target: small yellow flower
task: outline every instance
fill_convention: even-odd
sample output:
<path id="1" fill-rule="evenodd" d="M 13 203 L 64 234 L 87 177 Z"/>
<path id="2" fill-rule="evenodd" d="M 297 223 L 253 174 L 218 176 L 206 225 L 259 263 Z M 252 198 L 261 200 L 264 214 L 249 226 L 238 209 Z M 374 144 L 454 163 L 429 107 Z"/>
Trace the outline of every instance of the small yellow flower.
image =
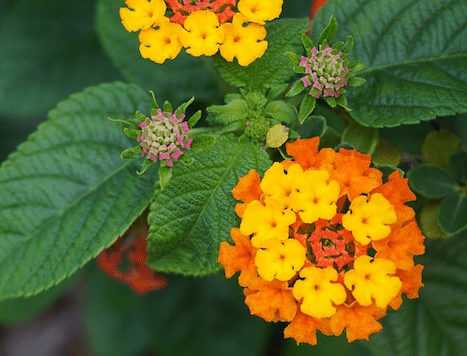
<path id="1" fill-rule="evenodd" d="M 283 240 L 285 241 L 275 240 L 269 240 L 264 243 L 263 248 L 257 251 L 255 259 L 255 262 L 259 276 L 267 281 L 271 281 L 275 279 L 282 281 L 287 281 L 291 279 L 305 263 L 306 255 L 306 251 L 301 243 L 294 239 Z"/>
<path id="2" fill-rule="evenodd" d="M 180 41 L 180 34 L 182 30 L 181 26 L 177 24 L 169 22 L 167 18 L 164 18 L 159 22 L 157 30 L 153 28 L 141 31 L 139 36 L 140 42 L 140 52 L 143 58 L 151 60 L 159 64 L 163 64 L 168 59 L 173 59 L 177 57 L 182 48 Z"/>
<path id="3" fill-rule="evenodd" d="M 381 193 L 374 193 L 369 198 L 366 196 L 360 196 L 354 199 L 351 203 L 349 212 L 343 216 L 343 225 L 347 230 L 351 231 L 355 239 L 362 245 L 367 245 L 372 241 L 381 240 L 389 236 L 391 229 L 389 225 L 394 224 L 397 220 L 397 216 L 395 210 L 388 200 Z"/>
<path id="4" fill-rule="evenodd" d="M 135 32 L 141 30 L 147 29 L 158 23 L 161 17 L 163 17 L 166 11 L 166 3 L 162 0 L 126 0 L 127 8 L 120 8 L 120 15 L 122 23 L 126 30 L 130 32 Z"/>
<path id="5" fill-rule="evenodd" d="M 338 273 L 334 268 L 330 267 L 323 269 L 312 267 L 306 267 L 300 273 L 300 277 L 305 279 L 296 282 L 293 288 L 293 295 L 298 301 L 302 301 L 301 308 L 302 313 L 317 318 L 325 318 L 330 317 L 336 313 L 336 306 L 344 303 L 346 299 L 346 294 L 345 289 L 340 283 L 332 283 L 337 281 L 338 277 Z"/>
<path id="6" fill-rule="evenodd" d="M 252 240 L 252 245 L 256 248 L 262 247 L 266 241 L 271 239 L 286 240 L 289 235 L 289 226 L 294 223 L 296 219 L 294 213 L 290 211 L 283 211 L 280 206 L 274 205 L 268 205 L 266 206 L 256 200 L 249 203 L 248 204 L 244 212 L 240 228 L 241 233 L 245 235 L 253 235 Z"/>
<path id="7" fill-rule="evenodd" d="M 192 13 L 186 18 L 184 25 L 186 31 L 183 32 L 182 38 L 182 42 L 188 53 L 193 56 L 211 56 L 217 53 L 219 46 L 223 41 L 224 37 L 218 18 L 214 12 L 206 10 L 200 10 Z"/>
<path id="8" fill-rule="evenodd" d="M 389 304 L 397 295 L 401 288 L 401 281 L 398 277 L 393 275 L 396 273 L 396 266 L 392 261 L 380 258 L 373 259 L 369 256 L 359 256 L 354 263 L 354 269 L 345 273 L 344 282 L 347 288 L 352 291 L 353 295 L 359 304 L 363 306 L 369 306 L 375 302 L 376 306 L 382 309 L 386 308 Z"/>
<path id="9" fill-rule="evenodd" d="M 259 58 L 263 56 L 269 44 L 265 40 L 267 33 L 264 26 L 253 23 L 249 23 L 247 19 L 241 14 L 236 14 L 233 19 L 232 23 L 227 23 L 221 26 L 225 35 L 223 44 L 220 47 L 220 52 L 222 56 L 226 61 L 231 62 L 236 58 L 241 66 L 247 66 Z"/>
<path id="10" fill-rule="evenodd" d="M 291 198 L 294 210 L 298 212 L 303 222 L 308 223 L 313 223 L 320 219 L 330 220 L 335 216 L 337 209 L 336 203 L 339 197 L 340 187 L 336 181 L 330 179 L 329 172 L 320 170 L 308 170 L 302 175 L 297 187 L 298 191 L 293 193 Z"/>
<path id="11" fill-rule="evenodd" d="M 273 200 L 285 209 L 290 208 L 292 204 L 291 200 L 292 194 L 296 191 L 298 182 L 303 174 L 303 170 L 299 164 L 291 164 L 287 169 L 280 163 L 275 162 L 273 166 L 266 171 L 260 185 L 265 197 L 265 201 Z"/>
<path id="12" fill-rule="evenodd" d="M 249 21 L 254 22 L 259 24 L 263 24 L 267 21 L 272 20 L 280 16 L 281 12 L 282 12 L 283 0 L 240 0 L 238 4 L 238 8 L 241 14 L 243 14 Z"/>

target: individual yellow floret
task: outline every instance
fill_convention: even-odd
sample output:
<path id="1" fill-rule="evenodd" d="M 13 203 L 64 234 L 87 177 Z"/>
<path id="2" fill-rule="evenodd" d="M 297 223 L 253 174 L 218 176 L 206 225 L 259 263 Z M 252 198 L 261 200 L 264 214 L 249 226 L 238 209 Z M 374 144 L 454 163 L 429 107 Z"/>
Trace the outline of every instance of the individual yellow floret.
<path id="1" fill-rule="evenodd" d="M 337 207 L 336 203 L 339 197 L 340 187 L 336 181 L 331 180 L 328 172 L 320 170 L 307 170 L 301 177 L 297 187 L 298 191 L 293 193 L 291 197 L 292 205 L 293 209 L 298 212 L 303 222 L 308 223 L 313 223 L 320 219 L 324 219 L 328 220 L 333 218 L 337 211 Z"/>
<path id="2" fill-rule="evenodd" d="M 323 269 L 314 267 L 307 267 L 300 272 L 300 276 L 304 280 L 298 280 L 293 287 L 293 295 L 297 300 L 302 302 L 300 307 L 302 313 L 317 318 L 325 318 L 330 317 L 336 313 L 336 306 L 344 303 L 346 299 L 346 294 L 345 289 L 341 284 L 337 283 L 338 275 L 337 271 L 333 267 L 328 267 Z"/>
<path id="3" fill-rule="evenodd" d="M 224 34 L 224 41 L 220 48 L 220 52 L 222 56 L 226 61 L 231 62 L 236 58 L 241 66 L 247 66 L 259 58 L 263 56 L 269 44 L 265 40 L 267 33 L 264 26 L 248 22 L 244 16 L 240 14 L 236 14 L 233 19 L 232 23 L 227 23 L 222 26 Z"/>
<path id="4" fill-rule="evenodd" d="M 160 18 L 164 16 L 166 11 L 166 3 L 162 0 L 126 0 L 127 8 L 120 8 L 120 15 L 122 23 L 126 30 L 130 32 L 135 32 L 141 30 L 147 29 L 159 22 Z"/>
<path id="5" fill-rule="evenodd" d="M 223 31 L 220 25 L 218 18 L 214 12 L 206 10 L 200 10 L 192 13 L 187 17 L 184 23 L 185 30 L 182 36 L 182 42 L 188 53 L 193 56 L 211 56 L 217 53 L 219 46 L 223 41 L 224 37 Z"/>
<path id="6" fill-rule="evenodd" d="M 373 304 L 382 309 L 386 308 L 389 304 L 397 295 L 401 288 L 401 281 L 398 277 L 393 275 L 396 273 L 396 266 L 392 261 L 380 258 L 373 258 L 369 256 L 359 256 L 354 263 L 354 269 L 345 273 L 344 282 L 347 288 L 352 291 L 353 295 L 359 304 L 363 306 L 369 306 Z"/>
<path id="7" fill-rule="evenodd" d="M 167 18 L 163 18 L 164 20 L 160 21 L 158 28 L 153 28 L 141 31 L 139 36 L 140 42 L 140 52 L 143 58 L 151 60 L 159 64 L 163 64 L 167 60 L 176 58 L 180 52 L 182 48 L 180 40 L 180 36 L 182 29 L 180 25 L 169 22 Z"/>
<path id="8" fill-rule="evenodd" d="M 303 174 L 303 170 L 299 164 L 292 164 L 287 169 L 280 163 L 275 162 L 273 166 L 266 171 L 260 185 L 266 201 L 273 200 L 285 209 L 293 207 L 291 199 L 292 195 L 296 190 L 301 177 Z"/>
<path id="9" fill-rule="evenodd" d="M 267 21 L 272 20 L 280 16 L 281 12 L 282 12 L 283 0 L 240 0 L 238 3 L 238 8 L 241 14 L 245 16 L 249 21 L 254 22 L 259 24 L 263 24 Z"/>
<path id="10" fill-rule="evenodd" d="M 244 212 L 240 227 L 241 233 L 245 235 L 252 235 L 252 244 L 256 249 L 264 246 L 265 242 L 271 239 L 286 240 L 289 235 L 289 226 L 295 222 L 296 218 L 294 213 L 290 211 L 283 211 L 280 206 L 274 205 L 264 205 L 260 202 L 256 200 L 249 203 L 248 204 Z"/>
<path id="11" fill-rule="evenodd" d="M 362 245 L 367 245 L 372 241 L 381 240 L 389 236 L 391 229 L 389 225 L 394 224 L 397 220 L 397 216 L 395 210 L 388 200 L 381 193 L 375 193 L 368 197 L 363 195 L 356 198 L 351 202 L 349 212 L 343 216 L 343 225 L 347 230 L 351 231 L 355 239 Z"/>
<path id="12" fill-rule="evenodd" d="M 294 276 L 305 263 L 306 255 L 306 250 L 301 243 L 294 239 L 283 240 L 285 241 L 275 240 L 269 240 L 264 243 L 263 247 L 256 252 L 255 262 L 259 276 L 267 281 L 271 281 L 275 279 L 282 281 L 288 281 Z"/>

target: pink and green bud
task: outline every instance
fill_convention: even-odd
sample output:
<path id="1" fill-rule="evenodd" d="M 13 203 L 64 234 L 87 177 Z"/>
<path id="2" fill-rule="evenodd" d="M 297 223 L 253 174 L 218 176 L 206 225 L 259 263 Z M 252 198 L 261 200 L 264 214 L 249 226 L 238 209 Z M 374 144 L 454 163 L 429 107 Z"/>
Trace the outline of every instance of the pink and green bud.
<path id="1" fill-rule="evenodd" d="M 309 94 L 316 98 L 327 97 L 340 97 L 348 83 L 349 68 L 347 66 L 343 53 L 326 45 L 320 45 L 319 48 L 315 47 L 311 48 L 308 56 L 301 56 L 299 66 L 303 68 L 306 75 L 301 79 L 305 88 L 310 88 Z"/>
<path id="2" fill-rule="evenodd" d="M 150 117 L 146 117 L 139 125 L 140 133 L 137 138 L 141 149 L 142 156 L 152 161 L 157 161 L 164 162 L 168 167 L 172 167 L 174 162 L 180 159 L 184 152 L 191 148 L 192 140 L 188 135 L 190 129 L 187 121 L 185 121 L 185 114 L 181 113 L 179 114 L 163 111 L 159 109 Z"/>

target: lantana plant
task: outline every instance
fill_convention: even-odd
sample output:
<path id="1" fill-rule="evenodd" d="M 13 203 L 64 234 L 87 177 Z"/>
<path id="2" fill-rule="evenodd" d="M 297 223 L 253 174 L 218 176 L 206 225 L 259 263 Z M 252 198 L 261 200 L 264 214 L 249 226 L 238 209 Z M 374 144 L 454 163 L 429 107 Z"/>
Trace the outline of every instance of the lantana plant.
<path id="1" fill-rule="evenodd" d="M 195 287 L 183 292 L 183 312 L 167 309 L 168 321 L 160 331 L 175 327 L 174 314 L 183 315 L 182 324 L 198 324 L 186 315 L 194 309 L 204 316 L 214 311 L 209 294 L 216 292 L 216 301 L 235 300 L 215 316 L 214 326 L 225 331 L 230 347 L 250 347 L 248 343 L 231 341 L 237 331 L 259 344 L 268 338 L 249 332 L 258 317 L 269 323 L 281 323 L 282 335 L 270 332 L 269 346 L 260 345 L 244 354 L 271 349 L 288 339 L 320 348 L 318 332 L 333 339 L 344 333 L 349 344 L 358 341 L 374 354 L 394 354 L 406 356 L 463 355 L 465 348 L 467 287 L 462 273 L 467 267 L 467 123 L 467 33 L 465 29 L 466 1 L 342 0 L 317 1 L 277 0 L 99 0 L 97 24 L 102 42 L 126 81 L 95 86 L 69 97 L 49 113 L 49 118 L 0 166 L 0 299 L 29 297 L 53 288 L 93 260 L 107 276 L 131 291 L 156 299 L 186 277 Z M 221 293 L 231 277 L 238 276 L 238 286 Z M 243 321 L 236 325 L 223 315 L 225 310 Z M 208 275 L 218 275 L 216 282 L 201 280 Z M 195 299 L 190 291 L 201 287 L 202 291 Z M 286 345 L 276 354 L 288 355 Z"/>

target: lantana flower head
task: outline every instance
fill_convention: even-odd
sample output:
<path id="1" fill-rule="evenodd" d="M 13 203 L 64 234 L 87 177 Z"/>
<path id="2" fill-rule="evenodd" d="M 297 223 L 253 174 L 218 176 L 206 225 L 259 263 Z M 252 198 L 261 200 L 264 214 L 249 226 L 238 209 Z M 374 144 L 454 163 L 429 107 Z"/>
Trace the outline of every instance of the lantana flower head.
<path id="1" fill-rule="evenodd" d="M 122 23 L 126 30 L 130 32 L 142 31 L 139 36 L 140 44 L 140 52 L 143 58 L 162 64 L 167 60 L 175 59 L 184 47 L 187 53 L 193 56 L 212 56 L 219 52 L 224 59 L 231 62 L 236 58 L 240 66 L 247 66 L 259 58 L 263 56 L 268 46 L 265 23 L 279 17 L 282 11 L 283 0 L 126 0 L 126 7 L 120 8 L 120 15 Z"/>
<path id="2" fill-rule="evenodd" d="M 245 289 L 245 301 L 251 313 L 268 321 L 281 321 L 289 323 L 284 332 L 285 337 L 294 339 L 299 343 L 317 344 L 316 332 L 338 336 L 345 330 L 349 341 L 364 339 L 383 328 L 380 322 L 390 308 L 398 309 L 403 301 L 402 296 L 413 299 L 418 297 L 419 290 L 423 285 L 421 275 L 424 267 L 414 261 L 415 256 L 424 254 L 424 239 L 417 225 L 413 211 L 406 203 L 415 198 L 404 178 L 395 170 L 384 183 L 381 171 L 371 166 L 371 157 L 353 150 L 319 149 L 319 137 L 287 143 L 287 153 L 294 159 L 274 163 L 261 177 L 255 170 L 240 179 L 233 191 L 234 198 L 239 200 L 236 211 L 241 220 L 240 229 L 233 227 L 234 243 L 221 242 L 218 262 L 224 266 L 227 278 L 231 278 L 236 272 L 240 272 L 239 285 Z"/>
<path id="3" fill-rule="evenodd" d="M 188 137 L 189 129 L 188 122 L 184 120 L 185 115 L 168 112 L 163 112 L 160 108 L 152 116 L 147 118 L 139 124 L 141 132 L 137 139 L 140 144 L 142 155 L 152 161 L 159 161 L 163 162 L 169 167 L 173 167 L 173 162 L 179 160 L 185 151 L 191 147 L 192 139 Z"/>

